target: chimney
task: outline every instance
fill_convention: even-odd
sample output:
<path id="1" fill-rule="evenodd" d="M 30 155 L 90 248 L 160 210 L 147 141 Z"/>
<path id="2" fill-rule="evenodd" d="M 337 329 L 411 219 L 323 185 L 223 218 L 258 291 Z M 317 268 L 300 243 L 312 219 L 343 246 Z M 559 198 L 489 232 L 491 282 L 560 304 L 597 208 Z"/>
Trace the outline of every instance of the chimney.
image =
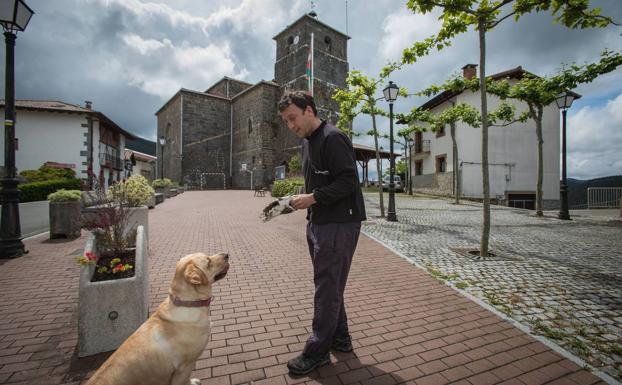
<path id="1" fill-rule="evenodd" d="M 462 66 L 463 73 L 463 77 L 468 80 L 472 79 L 476 76 L 476 72 L 477 64 L 468 64 L 463 67 Z"/>
<path id="2" fill-rule="evenodd" d="M 89 110 L 93 109 L 92 108 L 92 101 L 87 101 L 89 100 L 85 101 L 85 108 Z"/>

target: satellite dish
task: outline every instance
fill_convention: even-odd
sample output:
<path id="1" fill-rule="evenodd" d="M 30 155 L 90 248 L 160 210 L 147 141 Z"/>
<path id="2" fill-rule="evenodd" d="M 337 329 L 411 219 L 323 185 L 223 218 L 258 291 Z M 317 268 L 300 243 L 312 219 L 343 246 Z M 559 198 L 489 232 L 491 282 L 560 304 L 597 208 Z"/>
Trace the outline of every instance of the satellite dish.
<path id="1" fill-rule="evenodd" d="M 299 36 L 297 34 L 294 38 L 294 39 L 293 43 L 296 44 L 298 44 L 299 40 Z"/>

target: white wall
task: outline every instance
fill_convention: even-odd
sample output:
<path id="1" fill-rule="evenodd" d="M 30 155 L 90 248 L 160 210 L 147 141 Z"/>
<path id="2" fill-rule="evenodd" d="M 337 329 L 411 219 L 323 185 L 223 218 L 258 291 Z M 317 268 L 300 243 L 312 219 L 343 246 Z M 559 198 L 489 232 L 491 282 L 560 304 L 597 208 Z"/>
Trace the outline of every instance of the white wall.
<path id="1" fill-rule="evenodd" d="M 505 196 L 506 192 L 535 192 L 537 179 L 537 143 L 534 121 L 530 119 L 525 123 L 514 123 L 506 127 L 489 127 L 489 149 L 490 197 Z M 459 163 L 462 162 L 462 194 L 466 197 L 483 198 L 481 163 L 481 128 L 473 128 L 463 123 L 458 123 L 456 130 Z M 544 159 L 543 198 L 553 200 L 559 199 L 560 163 L 559 157 L 560 149 L 560 114 L 557 106 L 553 104 L 545 108 L 543 123 L 543 147 Z M 432 174 L 436 172 L 436 155 L 446 154 L 447 172 L 453 171 L 453 158 L 450 128 L 446 127 L 446 135 L 437 139 L 435 133 L 425 131 L 422 135 L 422 140 L 430 140 L 430 153 L 423 161 L 423 174 Z M 456 103 L 467 103 L 480 110 L 480 95 L 466 90 L 454 99 Z M 494 111 L 500 104 L 500 99 L 489 94 L 488 101 L 488 111 Z M 451 102 L 446 102 L 431 111 L 438 113 L 451 106 Z M 520 102 L 514 102 L 517 107 L 517 115 L 527 109 L 527 105 Z"/>
<path id="2" fill-rule="evenodd" d="M 86 170 L 86 166 L 81 164 L 86 161 L 86 156 L 80 156 L 80 151 L 86 151 L 85 140 L 88 129 L 81 125 L 86 123 L 86 117 L 82 114 L 56 113 L 41 111 L 33 111 L 17 110 L 16 118 L 15 136 L 18 140 L 18 149 L 15 155 L 17 173 L 24 170 L 37 169 L 44 163 L 48 161 L 71 164 L 75 165 L 76 176 L 80 178 L 86 175 L 80 172 Z M 4 135 L 0 135 L 0 163 L 4 166 Z M 4 114 L 4 109 L 1 109 L 0 113 Z"/>

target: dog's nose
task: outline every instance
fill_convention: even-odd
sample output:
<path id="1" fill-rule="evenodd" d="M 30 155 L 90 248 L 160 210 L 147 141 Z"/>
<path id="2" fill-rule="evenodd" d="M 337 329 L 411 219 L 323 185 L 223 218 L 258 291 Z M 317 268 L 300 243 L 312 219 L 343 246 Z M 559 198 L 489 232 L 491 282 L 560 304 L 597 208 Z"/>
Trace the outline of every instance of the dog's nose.
<path id="1" fill-rule="evenodd" d="M 229 254 L 227 253 L 223 253 L 224 258 L 227 262 L 229 259 Z"/>

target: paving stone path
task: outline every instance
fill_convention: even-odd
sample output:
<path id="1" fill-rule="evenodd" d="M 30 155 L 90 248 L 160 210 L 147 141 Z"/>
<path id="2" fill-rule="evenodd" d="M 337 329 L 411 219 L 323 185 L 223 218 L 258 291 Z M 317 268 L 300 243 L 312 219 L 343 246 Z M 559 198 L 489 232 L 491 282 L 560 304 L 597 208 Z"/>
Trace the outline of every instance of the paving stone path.
<path id="1" fill-rule="evenodd" d="M 253 191 L 190 191 L 165 201 L 149 212 L 150 276 L 151 312 L 167 295 L 176 261 L 185 254 L 198 251 L 213 253 L 225 251 L 230 253 L 231 265 L 228 275 L 215 286 L 211 307 L 212 339 L 197 362 L 194 374 L 206 385 L 289 385 L 293 384 L 324 385 L 428 385 L 432 384 L 477 385 L 497 384 L 510 385 L 604 385 L 605 381 L 477 303 L 444 284 L 367 236 L 361 236 L 345 293 L 354 352 L 331 354 L 331 362 L 306 376 L 296 377 L 288 375 L 285 363 L 301 351 L 310 331 L 313 308 L 313 280 L 304 231 L 304 211 L 281 216 L 267 223 L 259 221 L 260 210 L 271 201 L 271 197 L 254 197 Z M 79 269 L 74 259 L 82 253 L 86 236 L 85 232 L 76 240 L 50 240 L 42 236 L 25 241 L 29 254 L 16 260 L 0 260 L 0 383 L 31 385 L 82 385 L 107 357 L 109 352 L 81 359 L 76 357 L 78 286 Z M 394 226 L 400 238 L 408 239 L 404 222 Z M 442 225 L 436 229 L 419 228 L 420 232 L 444 232 Z M 429 245 L 430 254 L 439 248 Z M 384 225 L 370 223 L 367 228 Z"/>
<path id="2" fill-rule="evenodd" d="M 380 214 L 377 194 L 366 193 L 366 206 L 371 217 L 362 230 L 427 269 L 432 275 L 484 300 L 510 317 L 527 326 L 535 333 L 543 335 L 615 378 L 622 379 L 622 221 L 612 218 L 594 218 L 576 217 L 571 221 L 562 221 L 552 217 L 537 218 L 532 211 L 492 206 L 490 248 L 497 256 L 484 260 L 474 258 L 465 251 L 478 248 L 481 235 L 482 209 L 480 204 L 471 202 L 455 205 L 450 200 L 409 197 L 402 194 L 396 194 L 396 210 L 399 222 L 392 223 L 378 218 Z"/>

